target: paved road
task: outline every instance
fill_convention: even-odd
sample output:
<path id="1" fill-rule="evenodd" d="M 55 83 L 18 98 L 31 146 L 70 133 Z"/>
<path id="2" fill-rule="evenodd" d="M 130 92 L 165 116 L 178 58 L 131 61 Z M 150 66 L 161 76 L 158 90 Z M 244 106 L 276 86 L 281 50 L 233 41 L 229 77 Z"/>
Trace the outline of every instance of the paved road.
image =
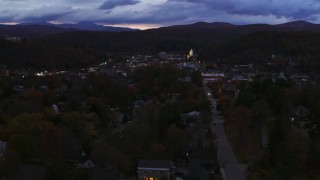
<path id="1" fill-rule="evenodd" d="M 215 133 L 216 137 L 218 153 L 218 157 L 220 162 L 220 165 L 222 169 L 222 173 L 226 180 L 242 180 L 244 179 L 242 174 L 235 156 L 224 132 L 223 121 L 221 117 L 218 113 L 216 109 L 216 102 L 211 93 L 210 89 L 204 83 L 204 91 L 207 95 L 208 99 L 209 100 L 211 104 L 213 117 L 212 130 Z"/>

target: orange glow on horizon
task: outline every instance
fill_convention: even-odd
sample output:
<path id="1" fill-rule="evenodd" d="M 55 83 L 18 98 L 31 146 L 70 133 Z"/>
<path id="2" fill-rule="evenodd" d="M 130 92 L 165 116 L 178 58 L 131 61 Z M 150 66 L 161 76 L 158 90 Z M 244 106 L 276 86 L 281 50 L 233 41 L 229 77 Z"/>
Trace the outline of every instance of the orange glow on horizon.
<path id="1" fill-rule="evenodd" d="M 19 23 L 15 22 L 0 22 L 1 25 L 17 25 Z"/>
<path id="2" fill-rule="evenodd" d="M 77 24 L 77 22 L 75 22 L 69 21 L 71 22 L 65 21 L 47 21 L 47 23 L 54 24 L 55 25 L 68 24 Z"/>
<path id="3" fill-rule="evenodd" d="M 152 29 L 161 27 L 160 25 L 156 24 L 102 24 L 105 26 L 119 27 L 126 28 L 138 29 L 143 30 Z"/>
<path id="4" fill-rule="evenodd" d="M 157 28 L 162 27 L 161 25 L 157 24 L 109 24 L 97 23 L 95 24 L 106 26 L 118 27 L 125 28 L 137 29 L 142 30 L 153 29 Z M 71 24 L 77 24 L 74 22 L 69 22 L 51 21 L 47 21 L 47 23 L 54 24 L 54 25 L 58 25 L 66 23 Z M 17 25 L 20 23 L 14 22 L 0 22 L 1 25 Z"/>

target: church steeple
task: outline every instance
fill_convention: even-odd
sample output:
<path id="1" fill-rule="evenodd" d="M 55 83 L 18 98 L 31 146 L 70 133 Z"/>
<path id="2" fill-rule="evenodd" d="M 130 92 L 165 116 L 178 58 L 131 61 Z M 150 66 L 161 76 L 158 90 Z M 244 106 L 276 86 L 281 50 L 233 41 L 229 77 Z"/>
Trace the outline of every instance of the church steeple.
<path id="1" fill-rule="evenodd" d="M 194 52 L 192 48 L 189 52 L 188 56 L 187 54 L 187 59 L 189 59 L 193 57 L 194 56 Z"/>

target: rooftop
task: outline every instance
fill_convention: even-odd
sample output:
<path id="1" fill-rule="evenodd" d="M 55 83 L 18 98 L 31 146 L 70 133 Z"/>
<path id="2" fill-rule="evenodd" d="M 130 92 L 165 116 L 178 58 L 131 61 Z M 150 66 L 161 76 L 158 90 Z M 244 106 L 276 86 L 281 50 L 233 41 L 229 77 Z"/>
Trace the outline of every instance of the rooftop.
<path id="1" fill-rule="evenodd" d="M 45 175 L 47 170 L 45 166 L 35 165 L 21 165 L 19 168 L 17 173 L 14 179 L 17 180 L 41 180 L 45 179 Z"/>
<path id="2" fill-rule="evenodd" d="M 138 165 L 138 169 L 170 169 L 171 167 L 171 163 L 172 165 L 171 161 L 167 160 L 139 160 Z"/>
<path id="3" fill-rule="evenodd" d="M 2 156 L 6 148 L 7 142 L 4 142 L 0 140 L 0 158 Z"/>

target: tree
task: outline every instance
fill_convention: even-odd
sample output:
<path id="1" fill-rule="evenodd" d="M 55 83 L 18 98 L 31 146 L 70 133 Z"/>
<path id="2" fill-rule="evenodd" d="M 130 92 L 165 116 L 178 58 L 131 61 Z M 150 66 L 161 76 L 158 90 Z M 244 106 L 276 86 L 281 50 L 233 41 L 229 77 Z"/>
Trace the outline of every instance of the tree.
<path id="1" fill-rule="evenodd" d="M 251 109 L 253 117 L 253 125 L 261 125 L 261 122 L 262 124 L 264 120 L 271 116 L 271 114 L 270 109 L 268 105 L 265 101 L 262 100 L 254 102 Z"/>
<path id="2" fill-rule="evenodd" d="M 181 117 L 177 106 L 174 102 L 173 104 L 169 103 L 170 104 L 166 104 L 160 109 L 158 123 L 157 121 L 158 132 L 160 136 L 163 135 L 163 134 L 171 124 L 175 124 L 180 127 L 183 127 L 183 123 L 181 119 Z"/>
<path id="3" fill-rule="evenodd" d="M 276 119 L 272 127 L 269 137 L 269 143 L 268 141 L 269 147 L 269 161 L 272 166 L 276 165 L 276 164 L 281 157 L 281 153 L 282 154 L 287 151 L 287 148 L 286 143 L 288 139 L 287 138 L 287 134 L 288 130 L 286 126 L 285 127 L 285 123 L 284 119 L 280 118 L 276 118 Z"/>
<path id="4" fill-rule="evenodd" d="M 49 127 L 53 125 L 51 122 L 47 121 L 44 115 L 40 113 L 33 113 L 27 114 L 29 113 L 25 113 L 15 117 L 9 121 L 7 129 L 8 129 L 11 134 L 25 134 L 29 135 L 34 136 L 40 135 L 41 133 L 46 131 Z"/>
<path id="5" fill-rule="evenodd" d="M 320 155 L 319 151 L 320 147 L 319 148 L 320 130 L 320 100 L 315 108 L 313 109 L 311 119 L 312 125 L 309 129 L 308 131 L 309 133 L 309 138 L 310 140 L 308 144 L 308 155 L 307 164 L 309 171 L 312 171 L 317 172 L 320 166 Z"/>
<path id="6" fill-rule="evenodd" d="M 61 161 L 62 160 L 57 160 L 48 167 L 48 171 L 47 171 L 45 179 L 48 180 L 57 180 L 64 179 L 69 180 L 67 179 L 72 179 L 70 169 L 65 162 Z"/>
<path id="7" fill-rule="evenodd" d="M 103 142 L 100 142 L 95 145 L 95 146 L 92 153 L 93 160 L 102 168 L 104 168 L 109 165 L 115 166 L 116 168 L 122 172 L 126 172 L 127 173 L 131 171 L 132 165 L 126 156 L 124 155 L 115 148 L 107 143 Z"/>
<path id="8" fill-rule="evenodd" d="M 42 156 L 45 161 L 50 163 L 58 161 L 73 161 L 78 159 L 80 155 L 81 151 L 81 142 L 76 137 L 68 128 L 64 127 L 59 127 L 53 126 L 53 127 L 49 129 L 45 132 L 40 135 L 40 139 L 39 143 L 41 144 L 41 150 L 38 155 L 42 155 Z"/>
<path id="9" fill-rule="evenodd" d="M 94 121 L 96 118 L 96 117 L 95 113 L 80 113 L 76 112 L 72 111 L 74 112 L 65 113 L 61 115 L 61 120 L 62 124 L 75 134 L 78 138 L 83 139 L 87 137 L 88 136 L 95 136 L 96 134 L 96 132 L 94 130 Z"/>
<path id="10" fill-rule="evenodd" d="M 238 128 L 238 132 L 239 134 L 238 139 L 238 143 L 246 143 L 245 133 L 247 129 L 252 123 L 252 115 L 251 110 L 246 107 L 240 106 L 233 111 L 231 113 L 227 118 L 227 120 L 228 122 L 236 124 Z"/>
<path id="11" fill-rule="evenodd" d="M 171 157 L 171 158 L 178 157 L 178 156 L 184 154 L 181 152 L 186 149 L 187 139 L 185 134 L 182 129 L 178 128 L 175 124 L 172 124 L 168 129 L 165 136 L 166 137 L 165 144 L 167 145 L 169 153 Z"/>
<path id="12" fill-rule="evenodd" d="M 191 74 L 191 78 L 192 82 L 198 86 L 202 86 L 202 77 L 200 71 L 193 71 Z"/>
<path id="13" fill-rule="evenodd" d="M 94 140 L 91 138 L 90 137 L 86 138 L 81 144 L 82 149 L 81 147 L 81 149 L 87 154 L 91 154 L 92 151 L 94 147 Z"/>
<path id="14" fill-rule="evenodd" d="M 222 95 L 218 97 L 217 102 L 217 110 L 220 110 L 223 116 L 226 117 L 227 117 L 227 116 L 231 110 L 232 105 L 231 102 L 231 100 L 226 96 Z"/>
<path id="15" fill-rule="evenodd" d="M 241 90 L 236 100 L 236 106 L 244 106 L 248 108 L 250 108 L 253 101 L 253 97 L 252 94 L 245 90 Z"/>
<path id="16" fill-rule="evenodd" d="M 106 126 L 108 122 L 109 121 L 108 110 L 107 106 L 104 101 L 100 98 L 98 98 L 93 96 L 87 99 L 87 103 L 90 107 L 90 111 L 96 113 L 100 119 L 101 125 Z"/>
<path id="17" fill-rule="evenodd" d="M 48 85 L 49 88 L 52 89 L 56 89 L 62 82 L 62 78 L 56 75 L 49 75 L 51 76 L 46 76 L 47 80 L 46 81 Z"/>
<path id="18" fill-rule="evenodd" d="M 110 164 L 111 160 L 111 156 L 113 156 L 113 155 L 106 153 L 109 151 L 110 145 L 104 142 L 100 142 L 96 144 L 92 152 L 92 156 L 93 160 L 99 167 L 104 168 L 109 164 Z"/>
<path id="19" fill-rule="evenodd" d="M 284 108 L 287 102 L 287 98 L 285 92 L 282 88 L 273 85 L 268 88 L 266 92 L 266 102 L 268 102 L 269 106 L 273 111 L 273 113 L 277 116 L 278 116 L 283 112 L 283 108 Z"/>
<path id="20" fill-rule="evenodd" d="M 151 144 L 149 148 L 150 148 L 150 149 L 147 156 L 148 159 L 167 159 L 168 157 L 168 155 L 166 151 L 167 147 L 164 145 L 160 143 L 155 143 Z"/>
<path id="21" fill-rule="evenodd" d="M 28 134 L 22 134 L 24 133 L 19 134 L 16 134 L 10 137 L 8 144 L 10 145 L 10 149 L 15 151 L 21 156 L 22 160 L 32 160 L 39 154 L 37 154 L 39 151 L 39 142 L 37 137 L 34 137 Z"/>
<path id="22" fill-rule="evenodd" d="M 7 151 L 4 158 L 1 160 L 0 161 L 0 177 L 3 179 L 5 179 L 5 177 L 9 177 L 15 173 L 19 166 L 22 160 L 21 161 L 21 156 L 16 151 L 12 150 L 11 151 Z"/>
<path id="23" fill-rule="evenodd" d="M 266 102 L 262 100 L 254 102 L 251 108 L 252 116 L 253 114 L 252 125 L 257 128 L 258 128 L 260 136 L 261 142 L 262 147 L 263 145 L 263 141 L 262 137 L 264 136 L 267 137 L 266 131 L 263 129 L 267 129 L 265 121 L 267 121 L 265 120 L 272 116 L 271 110 Z"/>
<path id="24" fill-rule="evenodd" d="M 81 145 L 79 141 L 75 135 L 68 129 L 63 127 L 64 128 L 58 128 L 57 131 L 56 138 L 56 142 L 55 146 L 57 149 L 59 159 L 63 159 L 69 161 L 73 161 L 78 159 L 80 155 L 81 151 Z"/>
<path id="25" fill-rule="evenodd" d="M 4 119 L 1 113 L 0 116 L 0 125 L 5 125 L 7 122 L 5 118 Z"/>

